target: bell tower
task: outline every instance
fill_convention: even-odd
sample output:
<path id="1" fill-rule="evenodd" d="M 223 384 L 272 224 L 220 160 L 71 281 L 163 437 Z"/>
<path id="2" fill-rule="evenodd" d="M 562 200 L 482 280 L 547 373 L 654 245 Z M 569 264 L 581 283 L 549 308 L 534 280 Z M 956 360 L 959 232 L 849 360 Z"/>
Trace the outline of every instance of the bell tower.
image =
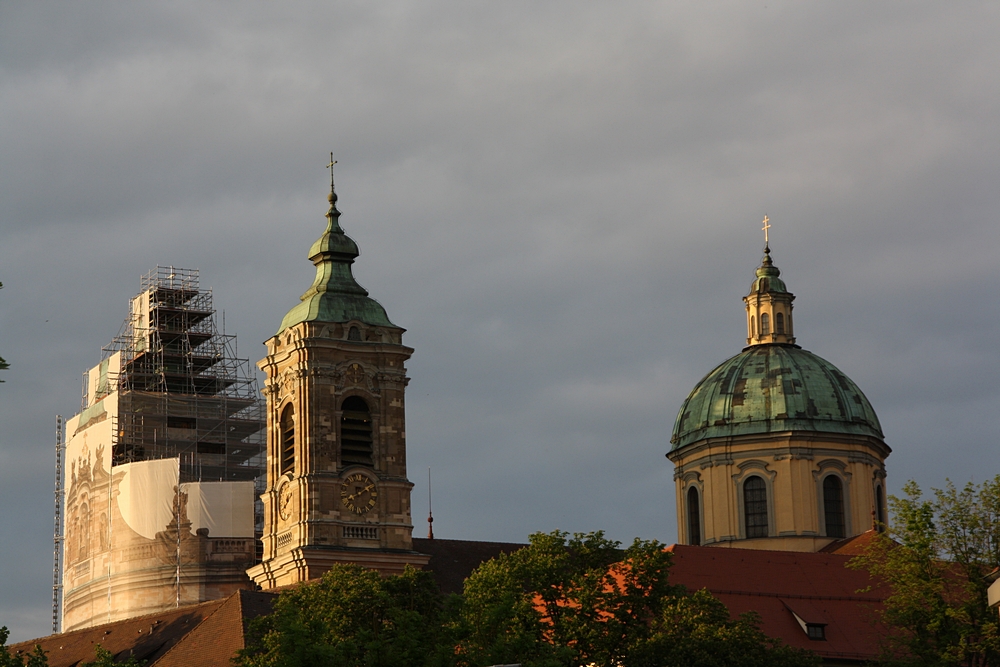
<path id="1" fill-rule="evenodd" d="M 399 573 L 407 563 L 422 568 L 430 557 L 412 551 L 410 495 L 412 485 L 406 475 L 404 392 L 408 381 L 404 364 L 414 351 L 401 343 L 404 330 L 390 321 L 384 309 L 353 277 L 351 266 L 360 253 L 355 242 L 341 230 L 332 174 L 326 230 L 310 249 L 309 258 L 316 267 L 316 278 L 299 303 L 286 314 L 276 335 L 266 342 L 268 355 L 257 364 L 266 373 L 267 429 L 267 487 L 261 498 L 264 505 L 263 560 L 247 573 L 263 589 L 316 579 L 336 563 L 355 563 L 388 573 Z"/>

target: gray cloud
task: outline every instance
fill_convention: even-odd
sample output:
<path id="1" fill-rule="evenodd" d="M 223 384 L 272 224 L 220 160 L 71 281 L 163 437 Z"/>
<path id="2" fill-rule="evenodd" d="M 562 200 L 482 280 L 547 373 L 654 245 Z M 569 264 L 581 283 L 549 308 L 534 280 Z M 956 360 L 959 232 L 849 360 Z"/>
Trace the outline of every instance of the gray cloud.
<path id="1" fill-rule="evenodd" d="M 998 228 L 998 11 L 993 6 L 922 3 L 682 3 L 597 5 L 565 2 L 368 4 L 364 3 L 173 3 L 162 5 L 7 3 L 0 6 L 0 328 L 0 353 L 12 363 L 0 392 L 0 498 L 4 511 L 0 619 L 19 640 L 48 632 L 53 416 L 78 409 L 81 373 L 117 331 L 141 274 L 159 263 L 200 269 L 245 357 L 261 358 L 264 341 L 312 280 L 306 250 L 323 228 L 326 152 L 336 150 L 343 225 L 363 249 L 355 272 L 417 349 L 409 366 L 408 437 L 416 532 L 423 532 L 426 467 L 434 467 L 436 532 L 440 537 L 521 540 L 534 530 L 606 530 L 616 539 L 675 537 L 671 470 L 664 456 L 676 411 L 695 381 L 742 346 L 744 295 L 760 254 L 759 218 L 771 215 L 774 257 L 796 295 L 798 341 L 848 373 L 872 399 L 891 446 L 890 491 L 912 477 L 927 486 L 989 475 L 997 406 Z"/>

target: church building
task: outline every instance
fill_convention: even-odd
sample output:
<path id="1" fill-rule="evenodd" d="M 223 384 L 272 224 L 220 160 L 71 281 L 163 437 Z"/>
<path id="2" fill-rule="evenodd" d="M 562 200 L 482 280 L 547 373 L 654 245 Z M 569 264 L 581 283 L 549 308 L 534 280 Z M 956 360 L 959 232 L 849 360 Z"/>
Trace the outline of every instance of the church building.
<path id="1" fill-rule="evenodd" d="M 405 415 L 406 363 L 414 351 L 402 343 L 403 330 L 352 276 L 359 247 L 341 228 L 332 177 L 325 229 L 308 253 L 315 268 L 315 281 L 283 318 L 258 365 L 265 374 L 263 424 L 241 378 L 207 352 L 218 335 L 210 321 L 210 308 L 194 284 L 178 285 L 174 274 L 154 280 L 134 304 L 127 337 L 91 375 L 83 412 L 70 421 L 65 628 L 72 630 L 13 647 L 25 651 L 41 643 L 54 667 L 89 660 L 98 641 L 121 659 L 132 655 L 156 667 L 195 664 L 223 666 L 244 645 L 248 619 L 268 613 L 280 588 L 315 580 L 337 563 L 356 563 L 391 575 L 410 565 L 431 571 L 444 593 L 460 593 L 464 579 L 479 563 L 524 545 L 414 538 L 407 471 Z M 679 543 L 672 546 L 671 583 L 712 592 L 735 614 L 758 612 L 763 631 L 787 644 L 816 651 L 826 664 L 863 664 L 877 658 L 880 638 L 874 615 L 886 594 L 862 572 L 844 567 L 885 522 L 885 461 L 889 454 L 875 411 L 860 389 L 840 369 L 796 344 L 791 294 L 771 258 L 765 217 L 765 253 L 744 301 L 746 316 L 745 348 L 704 376 L 681 405 L 671 437 Z M 141 494 L 146 479 L 157 479 L 158 497 Z M 170 374 L 184 352 L 188 374 Z M 258 441 L 262 425 L 267 446 Z"/>
<path id="2" fill-rule="evenodd" d="M 410 504 L 411 483 L 407 478 L 404 392 L 408 381 L 404 364 L 414 350 L 402 344 L 403 329 L 390 321 L 385 311 L 353 277 L 351 266 L 360 253 L 355 242 L 342 231 L 332 177 L 326 230 L 308 252 L 316 270 L 315 281 L 283 319 L 276 334 L 267 343 L 268 354 L 258 365 L 267 375 L 264 391 L 267 402 L 267 487 L 264 496 L 263 561 L 247 572 L 262 590 L 317 579 L 335 563 L 356 563 L 387 573 L 400 573 L 407 564 L 421 568 L 431 558 L 413 550 Z"/>
<path id="3" fill-rule="evenodd" d="M 788 291 L 766 243 L 762 260 L 744 302 L 746 313 L 746 348 L 711 371 L 695 387 L 681 406 L 674 426 L 668 458 L 674 463 L 678 541 L 684 544 L 770 550 L 818 552 L 835 540 L 856 536 L 885 522 L 885 459 L 890 453 L 873 407 L 857 385 L 831 363 L 797 345 L 792 314 L 794 295 Z"/>

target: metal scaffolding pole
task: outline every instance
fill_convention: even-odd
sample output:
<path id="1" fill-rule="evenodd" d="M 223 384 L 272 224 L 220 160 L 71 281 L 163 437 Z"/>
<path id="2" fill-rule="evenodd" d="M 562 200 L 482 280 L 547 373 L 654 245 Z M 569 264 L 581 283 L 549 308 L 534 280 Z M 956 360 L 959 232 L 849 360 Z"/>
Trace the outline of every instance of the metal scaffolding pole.
<path id="1" fill-rule="evenodd" d="M 62 520 L 64 496 L 63 473 L 63 458 L 65 446 L 63 418 L 57 414 L 56 419 L 55 475 L 54 506 L 55 504 L 54 518 L 53 584 L 52 609 L 52 632 L 56 635 L 60 630 L 60 612 L 62 588 L 61 563 L 62 558 L 63 532 Z"/>

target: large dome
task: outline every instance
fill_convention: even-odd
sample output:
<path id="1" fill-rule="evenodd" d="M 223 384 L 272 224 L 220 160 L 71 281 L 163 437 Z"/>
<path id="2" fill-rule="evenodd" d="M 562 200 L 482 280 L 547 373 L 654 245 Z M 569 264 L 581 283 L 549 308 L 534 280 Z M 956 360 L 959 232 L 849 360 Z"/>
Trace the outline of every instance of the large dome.
<path id="1" fill-rule="evenodd" d="M 753 345 L 718 366 L 696 385 L 682 406 L 676 420 L 671 440 L 674 450 L 706 438 L 799 431 L 851 434 L 883 438 L 879 421 L 871 405 L 857 385 L 831 363 L 795 345 L 785 344 Z"/>

